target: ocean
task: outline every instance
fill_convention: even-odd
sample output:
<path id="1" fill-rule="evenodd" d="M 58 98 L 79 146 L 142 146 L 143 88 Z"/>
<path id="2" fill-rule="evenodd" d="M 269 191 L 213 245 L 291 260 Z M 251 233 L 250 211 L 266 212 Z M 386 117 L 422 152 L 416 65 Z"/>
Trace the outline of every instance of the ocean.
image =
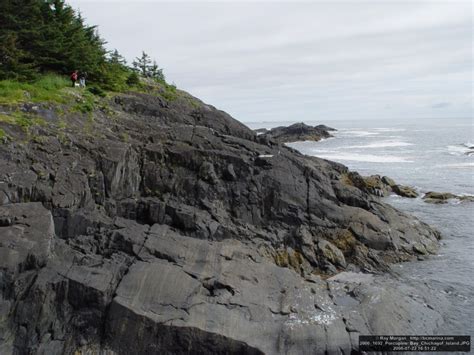
<path id="1" fill-rule="evenodd" d="M 474 123 L 472 118 L 452 118 L 450 119 L 423 119 L 388 121 L 384 120 L 312 122 L 304 122 L 309 125 L 324 124 L 336 128 L 335 137 L 318 142 L 296 142 L 287 144 L 305 154 L 339 162 L 364 175 L 376 174 L 389 176 L 398 183 L 415 187 L 421 195 L 427 191 L 448 192 L 460 195 L 474 195 L 474 155 L 468 155 L 469 147 L 474 146 Z M 436 333 L 447 335 L 474 335 L 474 202 L 461 202 L 453 200 L 443 205 L 426 204 L 421 198 L 412 199 L 390 196 L 384 200 L 399 209 L 412 214 L 436 228 L 443 234 L 442 244 L 438 255 L 430 257 L 426 260 L 399 264 L 393 267 L 394 272 L 412 282 L 426 283 L 438 292 L 445 293 L 451 308 L 445 318 L 445 322 Z M 268 123 L 262 124 L 255 123 L 247 124 L 252 128 L 267 128 L 294 123 L 290 122 Z"/>

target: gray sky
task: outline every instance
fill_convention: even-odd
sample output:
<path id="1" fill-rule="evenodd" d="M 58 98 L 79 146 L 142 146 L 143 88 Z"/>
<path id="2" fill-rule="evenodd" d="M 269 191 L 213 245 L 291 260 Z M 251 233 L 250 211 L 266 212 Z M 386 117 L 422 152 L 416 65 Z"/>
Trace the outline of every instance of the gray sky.
<path id="1" fill-rule="evenodd" d="M 298 2 L 250 1 L 233 2 L 222 0 L 218 2 L 108 1 L 69 0 L 69 4 L 80 10 L 88 23 L 98 25 L 101 36 L 107 40 L 109 49 L 116 48 L 130 61 L 144 50 L 152 56 L 164 70 L 168 80 L 176 83 L 178 87 L 229 113 L 244 122 L 287 121 L 315 121 L 328 122 L 332 120 L 365 118 L 384 119 L 435 117 L 473 117 L 473 8 L 470 0 L 426 1 L 302 1 Z"/>

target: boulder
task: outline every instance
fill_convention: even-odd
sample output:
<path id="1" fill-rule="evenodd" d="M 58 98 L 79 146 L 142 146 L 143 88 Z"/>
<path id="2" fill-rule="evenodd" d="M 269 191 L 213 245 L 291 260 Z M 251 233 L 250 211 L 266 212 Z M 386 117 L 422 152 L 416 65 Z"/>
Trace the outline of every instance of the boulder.
<path id="1" fill-rule="evenodd" d="M 397 185 L 394 180 L 389 177 L 385 176 L 383 176 L 382 179 L 381 179 L 384 184 L 389 186 L 392 187 L 396 185 Z"/>
<path id="2" fill-rule="evenodd" d="M 414 188 L 408 186 L 400 185 L 393 185 L 392 188 L 393 192 L 402 197 L 413 198 L 415 198 L 419 196 L 419 195 Z"/>

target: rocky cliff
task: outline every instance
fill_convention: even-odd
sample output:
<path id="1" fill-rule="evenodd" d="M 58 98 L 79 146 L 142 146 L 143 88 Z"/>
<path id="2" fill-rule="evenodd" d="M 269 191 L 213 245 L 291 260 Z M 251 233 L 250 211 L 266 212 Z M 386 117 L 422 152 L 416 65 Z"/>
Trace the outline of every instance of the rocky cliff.
<path id="1" fill-rule="evenodd" d="M 436 301 L 424 288 L 405 285 L 383 273 L 390 264 L 437 251 L 439 234 L 424 223 L 398 211 L 353 184 L 355 174 L 340 164 L 305 156 L 266 137 L 262 138 L 226 114 L 182 92 L 176 97 L 166 99 L 158 93 L 128 93 L 95 100 L 86 110 L 79 94 L 75 104 L 20 104 L 1 108 L 1 127 L 6 137 L 0 147 L 0 354 L 95 354 L 105 350 L 109 354 L 345 354 L 357 351 L 357 334 L 429 332 L 442 320 Z"/>

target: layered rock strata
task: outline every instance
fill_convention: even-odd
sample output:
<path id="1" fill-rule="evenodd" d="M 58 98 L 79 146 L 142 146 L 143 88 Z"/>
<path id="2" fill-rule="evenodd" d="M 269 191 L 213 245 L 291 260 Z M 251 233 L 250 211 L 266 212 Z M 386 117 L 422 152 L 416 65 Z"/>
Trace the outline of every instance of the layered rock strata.
<path id="1" fill-rule="evenodd" d="M 428 332 L 440 324 L 442 300 L 434 297 L 425 287 L 404 285 L 383 273 L 394 263 L 437 252 L 439 233 L 422 222 L 395 209 L 347 179 L 349 171 L 340 164 L 306 156 L 258 135 L 221 111 L 183 94 L 171 101 L 152 95 L 129 93 L 98 101 L 94 112 L 83 114 L 64 107 L 45 105 L 24 105 L 19 108 L 29 117 L 40 117 L 45 123 L 28 128 L 1 124 L 11 140 L 0 146 L 0 354 L 91 354 L 106 351 L 112 354 L 313 354 L 318 353 L 337 354 L 357 351 L 357 334 Z M 4 115 L 14 114 L 15 108 L 3 107 Z"/>

